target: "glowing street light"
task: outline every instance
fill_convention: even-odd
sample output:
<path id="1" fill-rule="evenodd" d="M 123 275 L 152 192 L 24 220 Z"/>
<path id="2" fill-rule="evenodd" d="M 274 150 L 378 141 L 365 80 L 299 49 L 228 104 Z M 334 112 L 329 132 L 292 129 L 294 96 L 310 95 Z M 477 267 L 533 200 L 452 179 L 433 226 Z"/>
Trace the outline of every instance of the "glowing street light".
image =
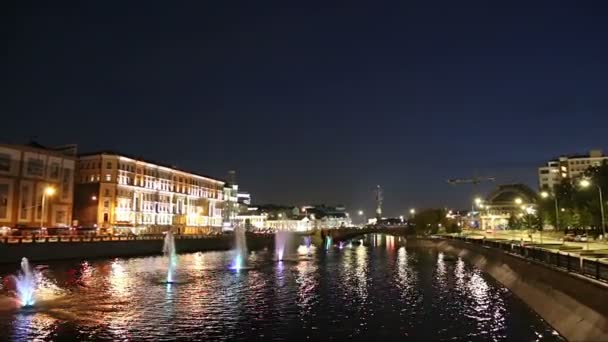
<path id="1" fill-rule="evenodd" d="M 55 188 L 51 187 L 52 186 L 47 186 L 43 191 L 41 207 L 41 214 L 40 225 L 41 229 L 44 228 L 45 214 L 45 207 L 46 197 L 49 196 L 53 196 L 55 193 Z"/>
<path id="2" fill-rule="evenodd" d="M 97 200 L 97 196 L 93 195 L 91 198 L 92 201 L 96 201 Z"/>
<path id="3" fill-rule="evenodd" d="M 481 205 L 483 200 L 479 197 L 478 197 L 474 199 L 476 205 L 479 206 Z"/>
<path id="4" fill-rule="evenodd" d="M 409 210 L 410 214 L 413 215 L 415 214 L 416 210 L 413 208 Z"/>
<path id="5" fill-rule="evenodd" d="M 363 210 L 359 210 L 358 213 L 359 216 L 363 216 L 364 213 Z"/>
<path id="6" fill-rule="evenodd" d="M 600 205 L 601 222 L 602 230 L 602 235 L 605 236 L 605 221 L 604 206 L 602 190 L 601 186 L 597 184 L 595 184 L 598 190 Z M 591 186 L 592 184 L 590 180 L 586 179 L 582 179 L 579 184 L 582 188 L 586 188 Z"/>
<path id="7" fill-rule="evenodd" d="M 558 200 L 556 195 L 554 195 L 555 214 L 555 218 L 556 222 L 555 227 L 556 230 L 559 230 L 559 213 Z M 546 191 L 542 191 L 540 194 L 543 199 L 546 199 L 550 197 L 551 195 Z"/>
<path id="8" fill-rule="evenodd" d="M 518 198 L 515 199 L 515 203 L 518 205 L 520 205 L 524 202 L 523 201 L 522 199 L 518 197 Z"/>

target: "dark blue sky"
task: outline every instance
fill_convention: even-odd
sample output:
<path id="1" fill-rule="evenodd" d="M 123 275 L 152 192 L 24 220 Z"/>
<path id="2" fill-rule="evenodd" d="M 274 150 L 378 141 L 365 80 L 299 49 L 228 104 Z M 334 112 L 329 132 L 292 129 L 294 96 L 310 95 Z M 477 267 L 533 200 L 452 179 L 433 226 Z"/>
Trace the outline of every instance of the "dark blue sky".
<path id="1" fill-rule="evenodd" d="M 412 206 L 466 206 L 471 196 L 470 186 L 450 187 L 444 180 L 476 174 L 495 176 L 499 182 L 523 181 L 536 187 L 536 167 L 548 158 L 564 153 L 585 152 L 591 148 L 608 148 L 608 14 L 601 2 L 568 1 L 484 2 L 451 1 L 343 2 L 237 1 L 158 2 L 60 1 L 34 4 L 22 1 L 2 4 L 5 51 L 2 55 L 2 141 L 24 142 L 32 135 L 45 144 L 78 143 L 81 151 L 115 149 L 223 177 L 229 169 L 236 169 L 241 186 L 253 192 L 254 201 L 301 204 L 312 202 L 344 203 L 353 210 L 361 208 L 372 211 L 375 184 L 385 187 L 386 212 L 397 216 Z"/>

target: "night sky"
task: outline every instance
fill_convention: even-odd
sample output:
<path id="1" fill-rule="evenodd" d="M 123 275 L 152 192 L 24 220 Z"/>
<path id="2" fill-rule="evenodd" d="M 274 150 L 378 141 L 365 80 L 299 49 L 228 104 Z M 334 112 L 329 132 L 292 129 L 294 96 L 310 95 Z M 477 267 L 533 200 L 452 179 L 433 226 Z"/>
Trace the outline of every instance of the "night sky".
<path id="1" fill-rule="evenodd" d="M 235 169 L 241 187 L 251 191 L 255 203 L 343 203 L 351 210 L 373 211 L 373 189 L 377 183 L 385 188 L 386 214 L 401 215 L 413 206 L 468 206 L 472 187 L 447 185 L 446 178 L 494 175 L 499 183 L 522 181 L 537 188 L 536 168 L 546 160 L 564 153 L 584 153 L 593 147 L 608 150 L 608 11 L 598 2 L 570 1 L 525 2 L 465 1 L 334 2 L 254 1 L 129 2 L 125 1 L 25 2 L 2 2 L 2 49 L 1 141 L 26 143 L 33 135 L 42 144 L 78 143 L 80 152 L 108 149 L 148 157 L 225 179 L 228 169 Z"/>

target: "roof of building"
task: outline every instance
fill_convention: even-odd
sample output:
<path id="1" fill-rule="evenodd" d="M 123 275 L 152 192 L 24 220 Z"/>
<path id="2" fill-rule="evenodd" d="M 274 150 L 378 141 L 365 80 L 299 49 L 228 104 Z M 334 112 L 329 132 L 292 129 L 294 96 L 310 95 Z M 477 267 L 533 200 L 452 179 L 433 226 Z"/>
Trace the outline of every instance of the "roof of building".
<path id="1" fill-rule="evenodd" d="M 490 205 L 505 204 L 511 204 L 515 205 L 516 198 L 521 198 L 523 202 L 528 203 L 533 203 L 537 201 L 538 197 L 536 193 L 531 188 L 524 184 L 504 184 L 500 186 L 487 196 L 486 200 Z"/>
<path id="2" fill-rule="evenodd" d="M 219 178 L 206 175 L 196 172 L 178 167 L 174 165 L 171 165 L 153 160 L 137 156 L 127 154 L 111 150 L 104 150 L 100 151 L 90 152 L 78 154 L 78 158 L 99 155 L 109 155 L 120 156 L 135 160 L 140 161 L 147 163 L 156 165 L 162 167 L 169 168 L 174 170 L 183 172 L 206 178 L 212 180 L 220 182 L 225 184 L 228 182 Z"/>
<path id="3" fill-rule="evenodd" d="M 77 145 L 67 145 L 56 147 L 49 147 L 32 140 L 25 144 L 0 143 L 0 145 L 5 146 L 9 148 L 16 148 L 30 150 L 30 151 L 43 150 L 47 153 L 56 155 L 58 156 L 75 158 L 76 156 Z"/>

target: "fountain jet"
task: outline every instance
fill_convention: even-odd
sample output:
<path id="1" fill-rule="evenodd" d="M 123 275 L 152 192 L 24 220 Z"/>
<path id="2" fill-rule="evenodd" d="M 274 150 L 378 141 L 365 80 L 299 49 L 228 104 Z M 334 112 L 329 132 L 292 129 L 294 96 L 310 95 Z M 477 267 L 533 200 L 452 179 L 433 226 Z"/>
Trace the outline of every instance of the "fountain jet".
<path id="1" fill-rule="evenodd" d="M 235 237 L 235 258 L 231 267 L 233 269 L 238 270 L 244 268 L 244 262 L 247 251 L 247 246 L 246 241 L 245 230 L 240 227 L 235 227 L 234 231 Z"/>
<path id="2" fill-rule="evenodd" d="M 311 251 L 312 237 L 310 236 L 305 236 L 304 240 L 307 251 L 308 256 L 312 255 L 311 254 Z"/>
<path id="3" fill-rule="evenodd" d="M 35 305 L 35 294 L 37 287 L 36 275 L 34 273 L 31 267 L 27 258 L 23 257 L 21 263 L 21 270 L 15 278 L 16 293 L 22 307 L 27 307 Z"/>
<path id="4" fill-rule="evenodd" d="M 175 244 L 174 237 L 172 232 L 168 231 L 165 236 L 164 240 L 163 249 L 163 253 L 166 258 L 168 258 L 168 263 L 166 283 L 174 283 L 174 273 L 177 266 L 177 260 L 175 248 Z"/>
<path id="5" fill-rule="evenodd" d="M 275 233 L 275 254 L 277 258 L 278 261 L 282 261 L 284 256 L 285 251 L 289 238 L 289 232 L 283 231 L 278 231 L 278 229 Z"/>

